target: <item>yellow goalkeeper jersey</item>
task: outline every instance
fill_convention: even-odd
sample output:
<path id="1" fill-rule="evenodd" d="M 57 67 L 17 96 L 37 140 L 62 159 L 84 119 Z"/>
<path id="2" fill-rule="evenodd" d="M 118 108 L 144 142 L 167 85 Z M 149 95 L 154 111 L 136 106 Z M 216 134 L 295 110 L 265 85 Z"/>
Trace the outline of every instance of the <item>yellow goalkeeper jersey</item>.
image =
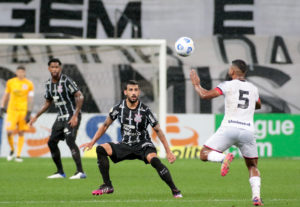
<path id="1" fill-rule="evenodd" d="M 29 80 L 25 78 L 21 80 L 16 77 L 15 77 L 8 80 L 6 86 L 5 92 L 10 94 L 7 110 L 8 114 L 11 111 L 27 111 L 28 98 L 29 92 L 33 92 L 34 88 L 33 83 Z"/>

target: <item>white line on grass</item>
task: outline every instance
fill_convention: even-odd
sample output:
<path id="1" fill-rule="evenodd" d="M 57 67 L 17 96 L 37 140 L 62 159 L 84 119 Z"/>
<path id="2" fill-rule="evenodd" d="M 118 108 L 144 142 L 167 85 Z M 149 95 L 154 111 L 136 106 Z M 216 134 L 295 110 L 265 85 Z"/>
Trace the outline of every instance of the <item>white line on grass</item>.
<path id="1" fill-rule="evenodd" d="M 164 200 L 154 199 L 146 200 L 128 199 L 126 200 L 81 200 L 77 201 L 73 200 L 63 200 L 57 201 L 53 200 L 45 201 L 0 201 L 0 204 L 37 204 L 58 203 L 122 203 L 127 202 L 127 203 L 156 202 L 232 202 L 245 201 L 249 201 L 249 199 L 194 199 L 190 200 L 180 199 L 172 199 Z M 280 201 L 300 201 L 300 199 L 264 199 L 264 200 L 269 202 Z"/>

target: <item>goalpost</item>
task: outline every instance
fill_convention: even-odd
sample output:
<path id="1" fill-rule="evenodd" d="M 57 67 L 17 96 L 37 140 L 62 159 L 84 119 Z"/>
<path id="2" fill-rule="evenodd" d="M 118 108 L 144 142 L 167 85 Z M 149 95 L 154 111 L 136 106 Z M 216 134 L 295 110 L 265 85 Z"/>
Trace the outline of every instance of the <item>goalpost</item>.
<path id="1" fill-rule="evenodd" d="M 159 120 L 161 127 L 165 132 L 166 128 L 166 122 L 167 100 L 167 84 L 166 57 L 167 59 L 166 50 L 166 40 L 160 39 L 1 39 L 0 46 L 45 46 L 70 47 L 74 46 L 75 47 L 112 47 L 110 48 L 117 47 L 115 48 L 124 47 L 133 47 L 148 48 L 152 47 L 158 50 L 154 53 L 158 53 L 158 58 L 156 54 L 152 56 L 155 57 L 155 61 L 158 61 L 158 75 L 157 79 L 158 85 L 158 89 L 156 93 L 158 93 L 158 109 L 157 111 Z M 164 150 L 161 150 L 161 156 L 164 156 Z M 44 57 L 43 61 L 46 62 L 47 61 Z M 57 57 L 60 58 L 60 56 Z"/>

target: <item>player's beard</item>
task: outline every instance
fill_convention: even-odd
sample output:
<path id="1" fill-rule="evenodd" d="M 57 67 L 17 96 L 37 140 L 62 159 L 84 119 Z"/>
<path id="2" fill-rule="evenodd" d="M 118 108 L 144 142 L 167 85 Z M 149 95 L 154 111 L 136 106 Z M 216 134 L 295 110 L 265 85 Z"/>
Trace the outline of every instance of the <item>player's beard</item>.
<path id="1" fill-rule="evenodd" d="M 52 79 L 57 80 L 59 80 L 60 76 L 60 73 L 58 72 L 53 72 L 52 74 L 51 72 Z"/>
<path id="2" fill-rule="evenodd" d="M 134 100 L 130 97 L 128 97 L 128 101 L 132 104 L 136 103 L 138 101 L 138 97 L 136 95 Z"/>

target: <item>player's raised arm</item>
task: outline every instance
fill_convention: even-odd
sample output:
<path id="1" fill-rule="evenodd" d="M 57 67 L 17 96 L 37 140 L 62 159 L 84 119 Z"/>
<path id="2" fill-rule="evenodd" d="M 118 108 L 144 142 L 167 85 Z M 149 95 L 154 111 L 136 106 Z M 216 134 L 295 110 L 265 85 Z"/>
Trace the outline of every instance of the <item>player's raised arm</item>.
<path id="1" fill-rule="evenodd" d="M 174 163 L 176 159 L 176 157 L 172 152 L 167 141 L 165 136 L 162 130 L 161 129 L 159 124 L 157 124 L 152 128 L 154 129 L 156 133 L 163 145 L 167 154 L 167 158 L 170 163 Z"/>
<path id="2" fill-rule="evenodd" d="M 32 118 L 31 119 L 29 122 L 30 126 L 31 125 L 38 119 L 38 117 L 46 111 L 47 111 L 50 106 L 51 106 L 52 100 L 46 99 L 44 104 L 38 113 Z"/>
<path id="3" fill-rule="evenodd" d="M 101 138 L 101 137 L 106 131 L 109 127 L 113 121 L 110 117 L 111 116 L 108 116 L 105 121 L 98 129 L 95 134 L 93 138 L 90 142 L 82 144 L 79 148 L 83 148 L 83 151 L 92 149 L 93 145 L 97 142 L 97 140 Z"/>
<path id="4" fill-rule="evenodd" d="M 194 69 L 193 68 L 190 72 L 190 78 L 193 85 L 195 89 L 199 96 L 203 99 L 211 99 L 217 97 L 221 95 L 217 90 L 213 89 L 211 90 L 207 90 L 202 87 L 200 83 L 200 79 L 199 77 Z"/>

